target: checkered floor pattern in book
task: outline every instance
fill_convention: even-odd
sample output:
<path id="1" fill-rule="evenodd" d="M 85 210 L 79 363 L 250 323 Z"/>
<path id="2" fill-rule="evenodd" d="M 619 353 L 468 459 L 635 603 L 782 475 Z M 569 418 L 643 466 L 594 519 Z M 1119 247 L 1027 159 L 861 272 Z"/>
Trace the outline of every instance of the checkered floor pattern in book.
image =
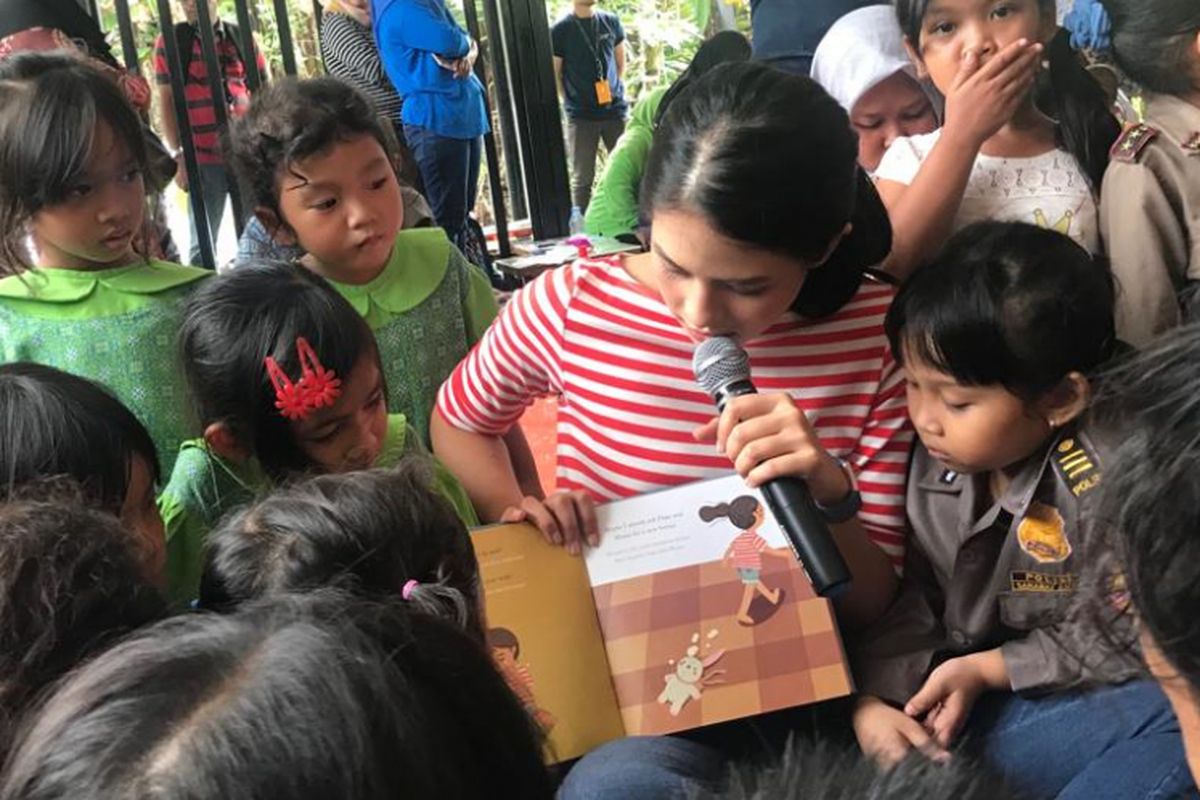
<path id="1" fill-rule="evenodd" d="M 627 735 L 663 734 L 848 695 L 853 687 L 829 603 L 815 596 L 806 577 L 791 559 L 765 557 L 761 579 L 767 590 L 783 589 L 777 607 L 758 595 L 750 605 L 750 615 L 757 623 L 748 627 L 735 620 L 745 586 L 733 568 L 718 561 L 594 587 L 595 602 Z"/>

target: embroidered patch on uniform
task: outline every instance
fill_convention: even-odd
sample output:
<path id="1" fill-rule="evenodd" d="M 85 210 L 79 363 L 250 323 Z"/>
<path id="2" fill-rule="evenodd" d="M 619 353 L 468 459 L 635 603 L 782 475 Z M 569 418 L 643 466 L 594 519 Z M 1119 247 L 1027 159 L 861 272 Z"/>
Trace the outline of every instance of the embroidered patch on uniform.
<path id="1" fill-rule="evenodd" d="M 1080 497 L 1097 486 L 1101 480 L 1101 472 L 1098 467 L 1096 456 L 1077 438 L 1065 438 L 1058 444 L 1051 460 L 1060 477 L 1075 497 Z"/>
<path id="2" fill-rule="evenodd" d="M 1113 145 L 1110 151 L 1110 158 L 1114 160 L 1129 163 L 1136 162 L 1141 152 L 1152 140 L 1158 136 L 1158 130 L 1145 124 L 1136 124 L 1126 129 Z"/>
<path id="3" fill-rule="evenodd" d="M 939 482 L 945 485 L 952 485 L 957 480 L 958 474 L 956 471 L 949 469 L 945 469 L 941 474 L 938 479 Z"/>
<path id="4" fill-rule="evenodd" d="M 1017 530 L 1018 542 L 1023 551 L 1040 563 L 1059 563 L 1066 560 L 1072 552 L 1072 547 L 1066 536 L 1064 520 L 1055 507 L 1034 501 L 1029 507 Z"/>
<path id="5" fill-rule="evenodd" d="M 1062 574 L 1055 574 L 1027 571 L 1013 571 L 1010 575 L 1010 581 L 1012 592 L 1074 592 L 1078 585 L 1078 576 L 1070 573 Z"/>

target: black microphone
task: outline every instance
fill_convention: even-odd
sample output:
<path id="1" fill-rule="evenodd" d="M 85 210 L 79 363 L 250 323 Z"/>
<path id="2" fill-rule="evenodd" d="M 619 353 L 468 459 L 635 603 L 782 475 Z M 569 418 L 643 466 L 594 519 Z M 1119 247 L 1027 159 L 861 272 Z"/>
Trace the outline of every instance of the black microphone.
<path id="1" fill-rule="evenodd" d="M 826 520 L 816 505 L 806 484 L 796 478 L 777 478 L 762 485 L 761 489 L 769 507 L 818 595 L 832 598 L 849 587 L 851 580 L 850 572 L 832 537 Z M 750 364 L 748 355 L 734 340 L 724 337 L 715 337 L 700 343 L 694 354 L 693 367 L 697 382 L 714 400 L 720 411 L 732 398 L 757 392 L 750 378 Z"/>

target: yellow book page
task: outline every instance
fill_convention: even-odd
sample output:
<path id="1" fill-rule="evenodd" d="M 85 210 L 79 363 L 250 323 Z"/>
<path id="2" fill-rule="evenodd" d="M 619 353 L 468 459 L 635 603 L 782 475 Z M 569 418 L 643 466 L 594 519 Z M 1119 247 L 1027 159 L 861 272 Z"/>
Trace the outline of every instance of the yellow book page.
<path id="1" fill-rule="evenodd" d="M 605 742 L 625 735 L 609 671 L 605 647 L 595 612 L 590 584 L 583 560 L 545 542 L 540 533 L 528 524 L 492 526 L 471 531 L 485 594 L 489 646 L 498 665 L 518 697 L 548 734 L 548 761 L 555 762 L 575 758 Z"/>

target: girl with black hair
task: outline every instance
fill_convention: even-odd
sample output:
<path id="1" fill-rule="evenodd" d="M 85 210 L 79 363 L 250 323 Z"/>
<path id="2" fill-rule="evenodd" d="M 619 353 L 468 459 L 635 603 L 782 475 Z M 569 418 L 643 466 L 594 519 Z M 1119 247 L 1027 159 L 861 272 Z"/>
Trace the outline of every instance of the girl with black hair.
<path id="1" fill-rule="evenodd" d="M 866 501 L 862 511 L 833 526 L 856 579 L 839 607 L 851 625 L 881 613 L 890 598 L 903 543 L 900 482 L 910 438 L 905 422 L 902 380 L 888 353 L 881 322 L 892 295 L 890 288 L 863 281 L 863 271 L 887 253 L 890 237 L 886 216 L 856 159 L 856 144 L 844 111 L 813 81 L 752 63 L 720 65 L 680 94 L 667 112 L 653 146 L 642 186 L 642 211 L 652 224 L 651 253 L 620 260 L 584 260 L 542 276 L 515 296 L 480 343 L 443 386 L 433 424 L 435 452 L 460 478 L 486 521 L 531 519 L 549 539 L 576 552 L 599 537 L 592 503 L 720 475 L 736 468 L 753 485 L 785 474 L 806 479 L 817 503 L 829 508 L 854 498 L 855 477 Z M 534 397 L 561 397 L 558 420 L 558 493 L 543 501 L 522 492 L 500 448 L 499 436 L 511 428 Z M 737 398 L 715 419 L 711 400 L 695 383 L 691 362 L 696 343 L 713 336 L 734 337 L 747 349 L 760 394 Z"/>
<path id="2" fill-rule="evenodd" d="M 155 446 L 145 428 L 119 400 L 91 381 L 37 363 L 0 364 L 0 504 L 21 494 L 27 486 L 64 479 L 78 485 L 88 504 L 119 517 L 124 525 L 140 539 L 146 579 L 161 587 L 165 586 L 164 526 L 154 498 L 161 474 Z"/>
<path id="3" fill-rule="evenodd" d="M 1200 605 L 1200 396 L 1195 389 L 1195 376 L 1200 373 L 1200 324 L 1189 324 L 1159 338 L 1134 357 L 1107 372 L 1093 411 L 1096 426 L 1117 440 L 1100 496 L 1099 518 L 1116 558 L 1129 601 L 1119 606 L 1124 611 L 1132 610 L 1146 663 L 1160 683 L 1180 721 L 1191 774 L 1200 784 L 1200 628 L 1196 610 Z M 1093 619 L 1097 612 L 1119 637 L 1129 632 L 1113 623 L 1112 584 L 1103 580 L 1089 599 Z"/>
<path id="4" fill-rule="evenodd" d="M 913 749 L 943 760 L 961 737 L 964 751 L 978 758 L 1023 795 L 1066 798 L 1177 796 L 1189 787 L 1177 721 L 1158 686 L 1141 678 L 1141 664 L 1130 653 L 1111 647 L 1100 629 L 1068 613 L 1081 574 L 1102 556 L 1088 516 L 1107 465 L 1105 441 L 1080 420 L 1091 395 L 1091 378 L 1114 351 L 1113 286 L 1107 264 L 1058 233 L 1019 223 L 979 223 L 954 236 L 938 259 L 916 273 L 898 294 L 886 320 L 889 339 L 907 374 L 908 409 L 920 440 L 910 467 L 906 502 L 911 534 L 899 597 L 886 614 L 854 644 L 854 672 L 859 691 L 853 726 L 864 751 L 885 762 L 898 761 Z"/>
<path id="5" fill-rule="evenodd" d="M 1171 0 L 1104 0 L 1102 5 L 1111 19 L 1111 49 L 1118 67 L 1145 89 L 1144 123 L 1129 127 L 1112 150 L 1112 160 L 1105 175 L 1100 204 L 1100 229 L 1118 281 L 1117 329 L 1120 337 L 1138 346 L 1162 331 L 1200 313 L 1197 289 L 1200 284 L 1200 3 Z"/>
<path id="6" fill-rule="evenodd" d="M 448 617 L 483 642 L 482 610 L 477 561 L 466 529 L 454 508 L 437 490 L 428 464 L 410 462 L 397 468 L 318 476 L 279 489 L 229 517 L 210 535 L 199 599 L 202 608 L 226 611 L 253 599 L 332 586 L 370 598 L 383 599 L 398 597 L 428 612 Z"/>
<path id="7" fill-rule="evenodd" d="M 143 176 L 148 164 L 141 120 L 112 79 L 78 58 L 67 55 L 28 53 L 0 62 L 0 274 L 10 274 L 0 282 L 0 362 L 29 361 L 48 364 L 107 386 L 149 429 L 162 464 L 169 471 L 180 443 L 187 438 L 186 395 L 179 365 L 170 348 L 179 324 L 182 301 L 209 272 L 146 258 L 134 249 L 135 236 L 143 229 L 146 195 Z M 31 261 L 25 244 L 31 240 L 37 257 Z"/>
<path id="8" fill-rule="evenodd" d="M 272 599 L 228 615 L 188 614 L 164 621 L 126 639 L 75 672 L 23 726 L 0 782 L 2 800 L 134 798 L 224 798 L 310 800 L 386 800 L 433 797 L 478 800 L 497 796 L 549 800 L 553 795 L 535 727 L 492 664 L 481 642 L 451 623 L 412 608 L 399 599 L 379 605 L 325 592 Z"/>
<path id="9" fill-rule="evenodd" d="M 188 302 L 179 336 L 183 365 L 203 437 L 184 443 L 160 502 L 167 533 L 170 588 L 174 600 L 188 602 L 197 595 L 206 536 L 221 516 L 272 486 L 306 473 L 335 473 L 392 465 L 409 456 L 424 457 L 425 448 L 402 414 L 387 414 L 387 386 L 377 344 L 365 320 L 327 281 L 297 265 L 253 261 L 206 283 Z M 438 467 L 437 485 L 467 525 L 478 522 L 472 506 L 455 479 Z"/>
<path id="10" fill-rule="evenodd" d="M 946 99 L 944 126 L 933 134 L 897 139 L 885 155 L 876 174 L 880 193 L 892 217 L 896 242 L 884 269 L 902 279 L 935 255 L 951 233 L 976 220 L 1022 221 L 1068 234 L 1091 252 L 1100 252 L 1096 207 L 1109 150 L 1120 130 L 1100 86 L 1090 77 L 1071 49 L 1067 32 L 1056 27 L 1054 0 L 894 0 L 907 48 L 922 78 L 929 78 Z"/>
<path id="11" fill-rule="evenodd" d="M 136 541 L 114 517 L 95 509 L 91 498 L 62 482 L 51 485 L 25 485 L 18 495 L 7 496 L 0 504 L 0 676 L 0 760 L 5 755 L 18 719 L 57 680 L 128 632 L 158 620 L 167 615 L 167 604 L 146 569 L 144 544 Z"/>

